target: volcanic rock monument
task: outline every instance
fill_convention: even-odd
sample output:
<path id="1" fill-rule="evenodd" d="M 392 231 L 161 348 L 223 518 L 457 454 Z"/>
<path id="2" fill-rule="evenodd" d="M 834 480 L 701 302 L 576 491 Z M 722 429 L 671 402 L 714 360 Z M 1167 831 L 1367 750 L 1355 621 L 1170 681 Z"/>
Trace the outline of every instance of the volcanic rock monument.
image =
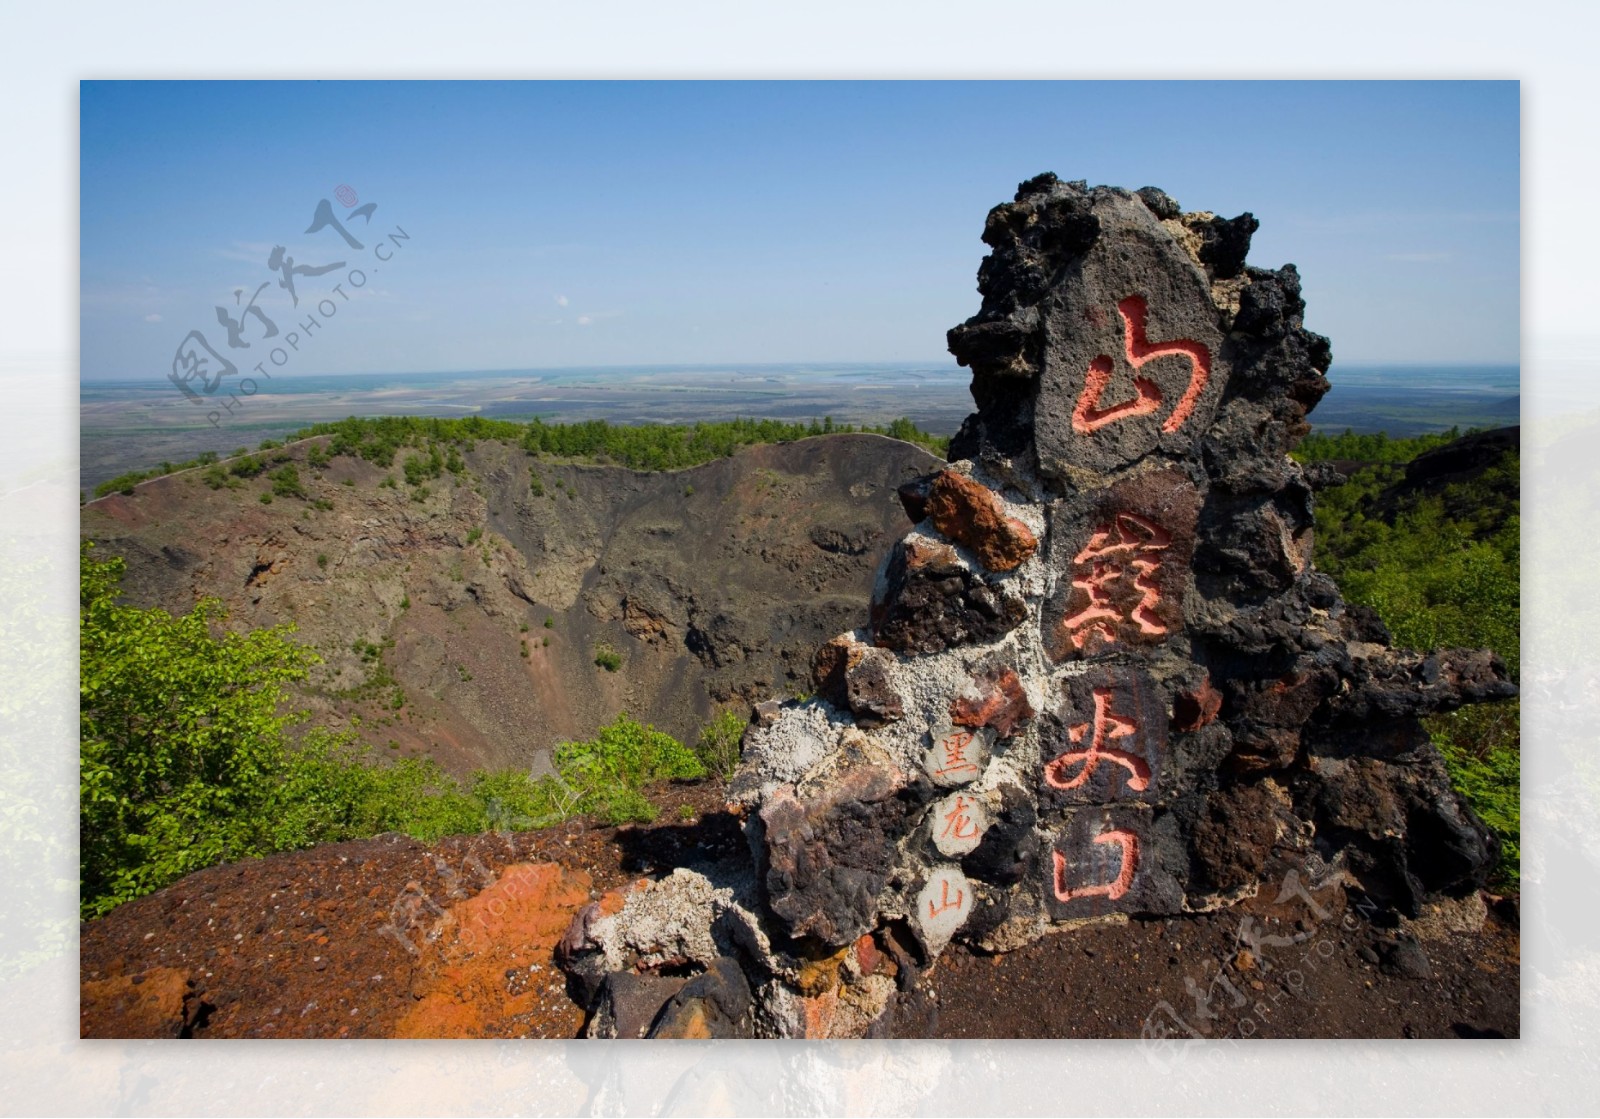
<path id="1" fill-rule="evenodd" d="M 1454 792 L 1418 717 L 1513 693 L 1502 666 L 1486 651 L 1397 652 L 1374 614 L 1349 603 L 1312 564 L 1313 489 L 1337 476 L 1287 457 L 1328 386 L 1329 341 L 1304 329 L 1298 273 L 1245 265 L 1255 219 L 1185 212 L 1160 189 L 1093 188 L 1041 175 L 987 216 L 979 314 L 949 332 L 950 351 L 972 371 L 976 408 L 952 443 L 948 468 L 899 490 L 912 527 L 882 570 L 863 627 L 826 643 L 815 657 L 815 697 L 756 709 L 731 792 L 750 850 L 683 869 L 579 915 L 559 954 L 597 1036 L 908 1036 L 923 1031 L 931 1008 L 918 980 L 954 938 L 997 953 L 1084 922 L 1208 912 L 1251 895 L 1312 855 L 1384 911 L 1415 917 L 1429 899 L 1477 890 L 1495 861 L 1495 841 Z"/>

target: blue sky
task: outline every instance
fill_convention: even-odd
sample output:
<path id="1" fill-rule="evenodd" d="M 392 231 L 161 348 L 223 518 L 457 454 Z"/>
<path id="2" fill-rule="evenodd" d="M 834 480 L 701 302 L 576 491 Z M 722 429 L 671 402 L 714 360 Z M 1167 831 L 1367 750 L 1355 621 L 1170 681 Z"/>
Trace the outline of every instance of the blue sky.
<path id="1" fill-rule="evenodd" d="M 284 336 L 354 266 L 370 275 L 308 339 L 287 368 L 296 373 L 439 371 L 583 365 L 946 360 L 943 332 L 974 312 L 983 215 L 1038 171 L 1131 187 L 1160 185 L 1187 207 L 1260 218 L 1250 261 L 1268 267 L 1294 261 L 1303 274 L 1310 328 L 1331 336 L 1337 362 L 1516 362 L 1519 336 L 1519 91 L 1516 83 L 988 83 L 87 83 L 81 85 L 81 369 L 84 379 L 163 377 L 191 328 L 226 348 L 214 308 L 277 278 L 266 259 L 279 244 L 302 266 L 345 261 L 345 269 L 296 280 L 300 308 L 273 281 L 258 303 Z M 375 208 L 369 225 L 351 217 L 352 250 L 330 229 L 304 234 L 321 198 L 342 218 L 353 212 L 334 197 L 342 183 Z M 370 254 L 395 227 L 409 235 L 381 265 Z M 258 341 L 233 356 L 262 361 L 268 348 Z M 260 336 L 258 320 L 244 320 L 246 341 Z"/>

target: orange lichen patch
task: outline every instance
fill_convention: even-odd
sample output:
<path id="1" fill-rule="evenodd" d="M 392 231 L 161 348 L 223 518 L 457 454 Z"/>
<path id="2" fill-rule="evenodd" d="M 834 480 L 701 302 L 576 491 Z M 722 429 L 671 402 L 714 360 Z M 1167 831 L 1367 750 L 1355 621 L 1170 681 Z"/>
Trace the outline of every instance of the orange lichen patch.
<path id="1" fill-rule="evenodd" d="M 851 950 L 848 946 L 827 957 L 802 962 L 799 968 L 797 984 L 801 991 L 809 995 L 815 995 L 837 985 L 839 981 L 839 971 Z"/>
<path id="2" fill-rule="evenodd" d="M 1013 570 L 1037 551 L 1037 538 L 1021 521 L 1006 516 L 1004 505 L 995 493 L 978 482 L 948 470 L 935 476 L 926 505 L 926 514 L 936 529 L 946 537 L 970 549 L 987 569 L 998 572 Z"/>
<path id="3" fill-rule="evenodd" d="M 654 1033 L 652 1037 L 659 1039 L 711 1040 L 714 1035 L 706 1013 L 704 1003 L 694 999 L 683 1013 Z"/>
<path id="4" fill-rule="evenodd" d="M 185 1001 L 189 993 L 189 977 L 180 969 L 157 966 L 141 973 L 85 982 L 80 986 L 80 1036 L 107 1038 L 175 1038 L 180 1036 L 186 1023 Z"/>
<path id="5" fill-rule="evenodd" d="M 437 939 L 427 946 L 412 976 L 411 993 L 418 1001 L 399 1021 L 394 1036 L 412 1038 L 495 1037 L 529 1033 L 539 1036 L 574 1036 L 582 1024 L 582 1012 L 565 997 L 563 977 L 553 963 L 552 952 L 577 911 L 590 902 L 591 880 L 583 871 L 570 871 L 550 862 L 507 866 L 494 883 L 475 896 L 450 907 L 439 922 Z M 612 913 L 621 906 L 621 895 L 614 891 L 601 900 L 602 912 L 610 901 Z"/>
<path id="6" fill-rule="evenodd" d="M 803 1037 L 807 1039 L 825 1039 L 834 1036 L 832 1030 L 839 1012 L 840 990 L 835 985 L 817 995 L 800 999 L 803 1025 Z"/>

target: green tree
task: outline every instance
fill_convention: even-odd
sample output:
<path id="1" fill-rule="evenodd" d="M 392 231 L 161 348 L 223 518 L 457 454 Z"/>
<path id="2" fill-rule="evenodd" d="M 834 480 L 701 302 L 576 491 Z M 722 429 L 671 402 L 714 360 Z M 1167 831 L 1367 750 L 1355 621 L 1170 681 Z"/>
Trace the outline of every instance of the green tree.
<path id="1" fill-rule="evenodd" d="M 301 679 L 319 658 L 288 640 L 292 625 L 245 634 L 213 632 L 227 617 L 219 601 L 203 600 L 184 616 L 118 604 L 124 561 L 96 559 L 92 543 L 84 542 L 80 560 L 81 907 L 90 917 L 204 866 L 258 852 L 265 841 L 257 811 L 270 800 L 281 767 L 283 730 L 303 716 L 284 712 L 283 684 Z"/>

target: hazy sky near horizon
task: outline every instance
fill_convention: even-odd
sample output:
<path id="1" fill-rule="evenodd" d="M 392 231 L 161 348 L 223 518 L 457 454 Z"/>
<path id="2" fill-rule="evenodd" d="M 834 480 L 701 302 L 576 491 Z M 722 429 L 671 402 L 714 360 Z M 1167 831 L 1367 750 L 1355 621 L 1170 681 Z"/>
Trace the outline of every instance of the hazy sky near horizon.
<path id="1" fill-rule="evenodd" d="M 1258 217 L 1250 263 L 1301 268 L 1310 328 L 1331 336 L 1335 362 L 1516 363 L 1519 349 L 1519 88 L 1516 82 L 811 82 L 779 83 L 85 82 L 81 84 L 81 375 L 86 379 L 160 379 L 191 329 L 245 370 L 299 333 L 281 374 L 442 371 L 585 365 L 946 360 L 944 331 L 974 313 L 984 214 L 1035 173 L 1167 191 L 1187 208 Z M 296 308 L 268 259 L 280 245 L 300 268 L 344 265 L 323 275 L 295 274 Z M 329 227 L 307 234 L 322 199 L 360 249 Z M 229 349 L 217 306 L 227 307 L 249 348 Z M 258 318 L 240 312 L 262 283 Z"/>

